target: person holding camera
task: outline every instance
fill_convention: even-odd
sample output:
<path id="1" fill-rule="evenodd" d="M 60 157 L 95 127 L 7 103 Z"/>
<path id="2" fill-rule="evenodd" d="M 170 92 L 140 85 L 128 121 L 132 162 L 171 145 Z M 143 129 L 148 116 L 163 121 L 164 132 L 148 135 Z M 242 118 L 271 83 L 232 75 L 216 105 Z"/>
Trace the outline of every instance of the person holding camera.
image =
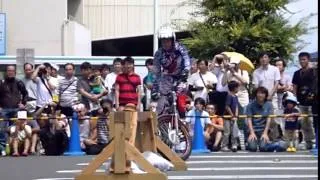
<path id="1" fill-rule="evenodd" d="M 210 103 L 213 103 L 217 108 L 217 115 L 222 116 L 224 115 L 227 95 L 228 95 L 228 88 L 227 83 L 223 84 L 223 79 L 226 78 L 227 74 L 227 69 L 226 69 L 228 61 L 228 57 L 222 54 L 217 54 L 219 55 L 215 55 L 213 61 L 210 65 L 210 69 L 212 73 L 216 75 L 217 79 L 216 87 L 216 91 L 214 91 L 211 95 L 209 94 Z"/>
<path id="2" fill-rule="evenodd" d="M 52 92 L 55 88 L 53 84 L 50 83 L 50 81 L 51 75 L 50 77 L 51 70 L 51 66 L 49 63 L 45 63 L 43 64 L 38 66 L 33 73 L 31 77 L 31 78 L 37 85 L 37 91 L 36 108 L 37 110 L 45 106 L 49 103 L 53 102 L 53 96 Z M 49 106 L 44 108 L 44 112 L 46 113 L 50 112 L 50 108 Z"/>
<path id="3" fill-rule="evenodd" d="M 311 68 L 309 62 L 310 58 L 310 54 L 306 52 L 301 52 L 298 56 L 301 67 L 302 68 L 295 72 L 292 81 L 294 94 L 296 95 L 299 103 L 299 108 L 302 114 L 311 114 L 312 112 L 312 107 L 315 103 L 317 101 L 316 96 L 317 91 L 316 90 L 317 82 L 316 84 L 317 76 L 317 72 L 315 68 Z M 312 147 L 312 141 L 315 137 L 314 130 L 312 127 L 312 117 L 306 117 L 308 118 L 304 118 L 301 122 L 301 127 L 303 136 L 303 140 L 306 144 L 306 149 L 311 149 Z"/>

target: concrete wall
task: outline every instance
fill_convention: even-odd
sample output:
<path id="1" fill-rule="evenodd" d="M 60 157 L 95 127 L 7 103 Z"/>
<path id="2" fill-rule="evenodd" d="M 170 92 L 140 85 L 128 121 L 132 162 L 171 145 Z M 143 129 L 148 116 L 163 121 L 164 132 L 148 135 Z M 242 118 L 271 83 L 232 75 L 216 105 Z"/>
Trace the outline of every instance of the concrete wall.
<path id="1" fill-rule="evenodd" d="M 154 0 L 84 0 L 84 17 L 83 22 L 91 31 L 93 40 L 106 39 L 110 39 L 122 37 L 138 36 L 142 35 L 153 34 L 153 4 Z M 187 0 L 159 0 L 159 17 L 160 21 L 159 25 L 161 25 L 175 21 L 185 21 L 191 18 L 189 13 L 196 11 L 194 6 L 187 6 L 179 7 L 179 5 Z"/>
<path id="2" fill-rule="evenodd" d="M 64 44 L 65 48 L 64 55 L 69 56 L 91 56 L 91 36 L 90 32 L 87 28 L 80 24 L 74 21 L 69 21 L 65 26 L 65 42 Z"/>
<path id="3" fill-rule="evenodd" d="M 35 48 L 35 55 L 62 55 L 62 26 L 63 22 L 67 17 L 67 4 L 65 0 L 1 0 L 1 11 L 6 13 L 7 19 L 7 55 L 16 55 L 16 48 Z"/>

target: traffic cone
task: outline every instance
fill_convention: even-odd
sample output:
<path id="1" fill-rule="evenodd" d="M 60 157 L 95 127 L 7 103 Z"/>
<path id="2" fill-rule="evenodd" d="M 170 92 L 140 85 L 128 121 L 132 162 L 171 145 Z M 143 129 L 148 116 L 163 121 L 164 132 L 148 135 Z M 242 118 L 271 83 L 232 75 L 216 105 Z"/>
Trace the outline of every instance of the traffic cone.
<path id="1" fill-rule="evenodd" d="M 69 142 L 69 149 L 68 151 L 64 153 L 64 155 L 69 156 L 80 156 L 85 154 L 86 153 L 81 150 L 80 141 L 79 128 L 79 124 L 78 119 L 77 112 L 73 112 L 72 122 L 71 127 L 71 136 Z"/>
<path id="2" fill-rule="evenodd" d="M 210 152 L 207 148 L 205 144 L 205 140 L 203 132 L 204 132 L 204 128 L 202 127 L 200 118 L 201 114 L 200 112 L 196 111 L 195 114 L 195 120 L 193 136 L 192 147 L 192 154 L 197 153 L 208 153 Z"/>

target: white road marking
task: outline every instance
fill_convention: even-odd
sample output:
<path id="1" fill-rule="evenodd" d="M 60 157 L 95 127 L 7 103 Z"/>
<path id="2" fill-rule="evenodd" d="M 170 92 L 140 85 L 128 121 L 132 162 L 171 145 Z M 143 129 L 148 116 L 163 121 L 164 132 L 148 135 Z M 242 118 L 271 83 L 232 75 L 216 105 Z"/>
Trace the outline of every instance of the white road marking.
<path id="1" fill-rule="evenodd" d="M 319 176 L 315 175 L 219 175 L 213 176 L 215 175 L 209 176 L 195 176 L 190 175 L 186 176 L 168 176 L 168 179 L 171 180 L 184 180 L 195 179 L 200 180 L 198 179 L 205 180 L 211 180 L 220 179 L 218 180 L 225 179 L 250 179 L 248 178 L 257 179 L 293 179 L 312 178 L 316 178 Z"/>
<path id="2" fill-rule="evenodd" d="M 32 179 L 35 180 L 74 180 L 74 178 L 41 178 L 39 179 Z"/>
<path id="3" fill-rule="evenodd" d="M 319 161 L 315 160 L 282 160 L 278 161 L 268 160 L 226 160 L 222 161 L 187 161 L 186 164 L 227 164 L 231 163 L 248 164 L 271 164 L 278 163 L 276 164 L 283 163 L 294 163 L 305 164 L 316 163 Z"/>
<path id="4" fill-rule="evenodd" d="M 212 159 L 217 158 L 285 158 L 293 158 L 297 157 L 302 158 L 316 158 L 312 155 L 300 155 L 302 154 L 294 155 L 283 155 L 279 154 L 277 155 L 224 155 L 213 155 L 209 156 L 205 155 L 194 156 L 190 156 L 190 159 L 201 158 L 201 159 L 212 158 Z"/>
<path id="5" fill-rule="evenodd" d="M 83 170 L 58 170 L 60 171 L 56 171 L 56 173 L 61 173 L 59 174 L 64 173 L 79 173 Z M 102 173 L 100 172 L 105 172 L 105 170 L 101 169 L 97 169 L 96 172 Z"/>
<path id="6" fill-rule="evenodd" d="M 227 167 L 225 168 L 189 168 L 186 170 L 191 171 L 239 171 L 256 170 L 290 170 L 318 170 L 318 167 Z"/>

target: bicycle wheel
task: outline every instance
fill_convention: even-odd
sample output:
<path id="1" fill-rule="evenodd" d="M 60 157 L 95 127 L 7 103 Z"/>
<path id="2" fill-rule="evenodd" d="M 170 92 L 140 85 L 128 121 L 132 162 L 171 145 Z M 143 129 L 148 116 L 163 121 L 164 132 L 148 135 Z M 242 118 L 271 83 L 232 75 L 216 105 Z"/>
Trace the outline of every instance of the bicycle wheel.
<path id="1" fill-rule="evenodd" d="M 175 117 L 172 115 L 163 115 L 158 118 L 158 125 L 159 133 L 161 140 L 171 148 L 181 159 L 186 160 L 188 159 L 191 153 L 191 138 L 189 134 L 189 131 L 187 127 L 183 122 L 179 120 L 178 123 L 178 135 L 180 143 L 177 145 L 173 144 L 169 139 L 168 132 L 169 126 L 174 127 L 174 125 L 172 125 L 172 119 Z"/>

